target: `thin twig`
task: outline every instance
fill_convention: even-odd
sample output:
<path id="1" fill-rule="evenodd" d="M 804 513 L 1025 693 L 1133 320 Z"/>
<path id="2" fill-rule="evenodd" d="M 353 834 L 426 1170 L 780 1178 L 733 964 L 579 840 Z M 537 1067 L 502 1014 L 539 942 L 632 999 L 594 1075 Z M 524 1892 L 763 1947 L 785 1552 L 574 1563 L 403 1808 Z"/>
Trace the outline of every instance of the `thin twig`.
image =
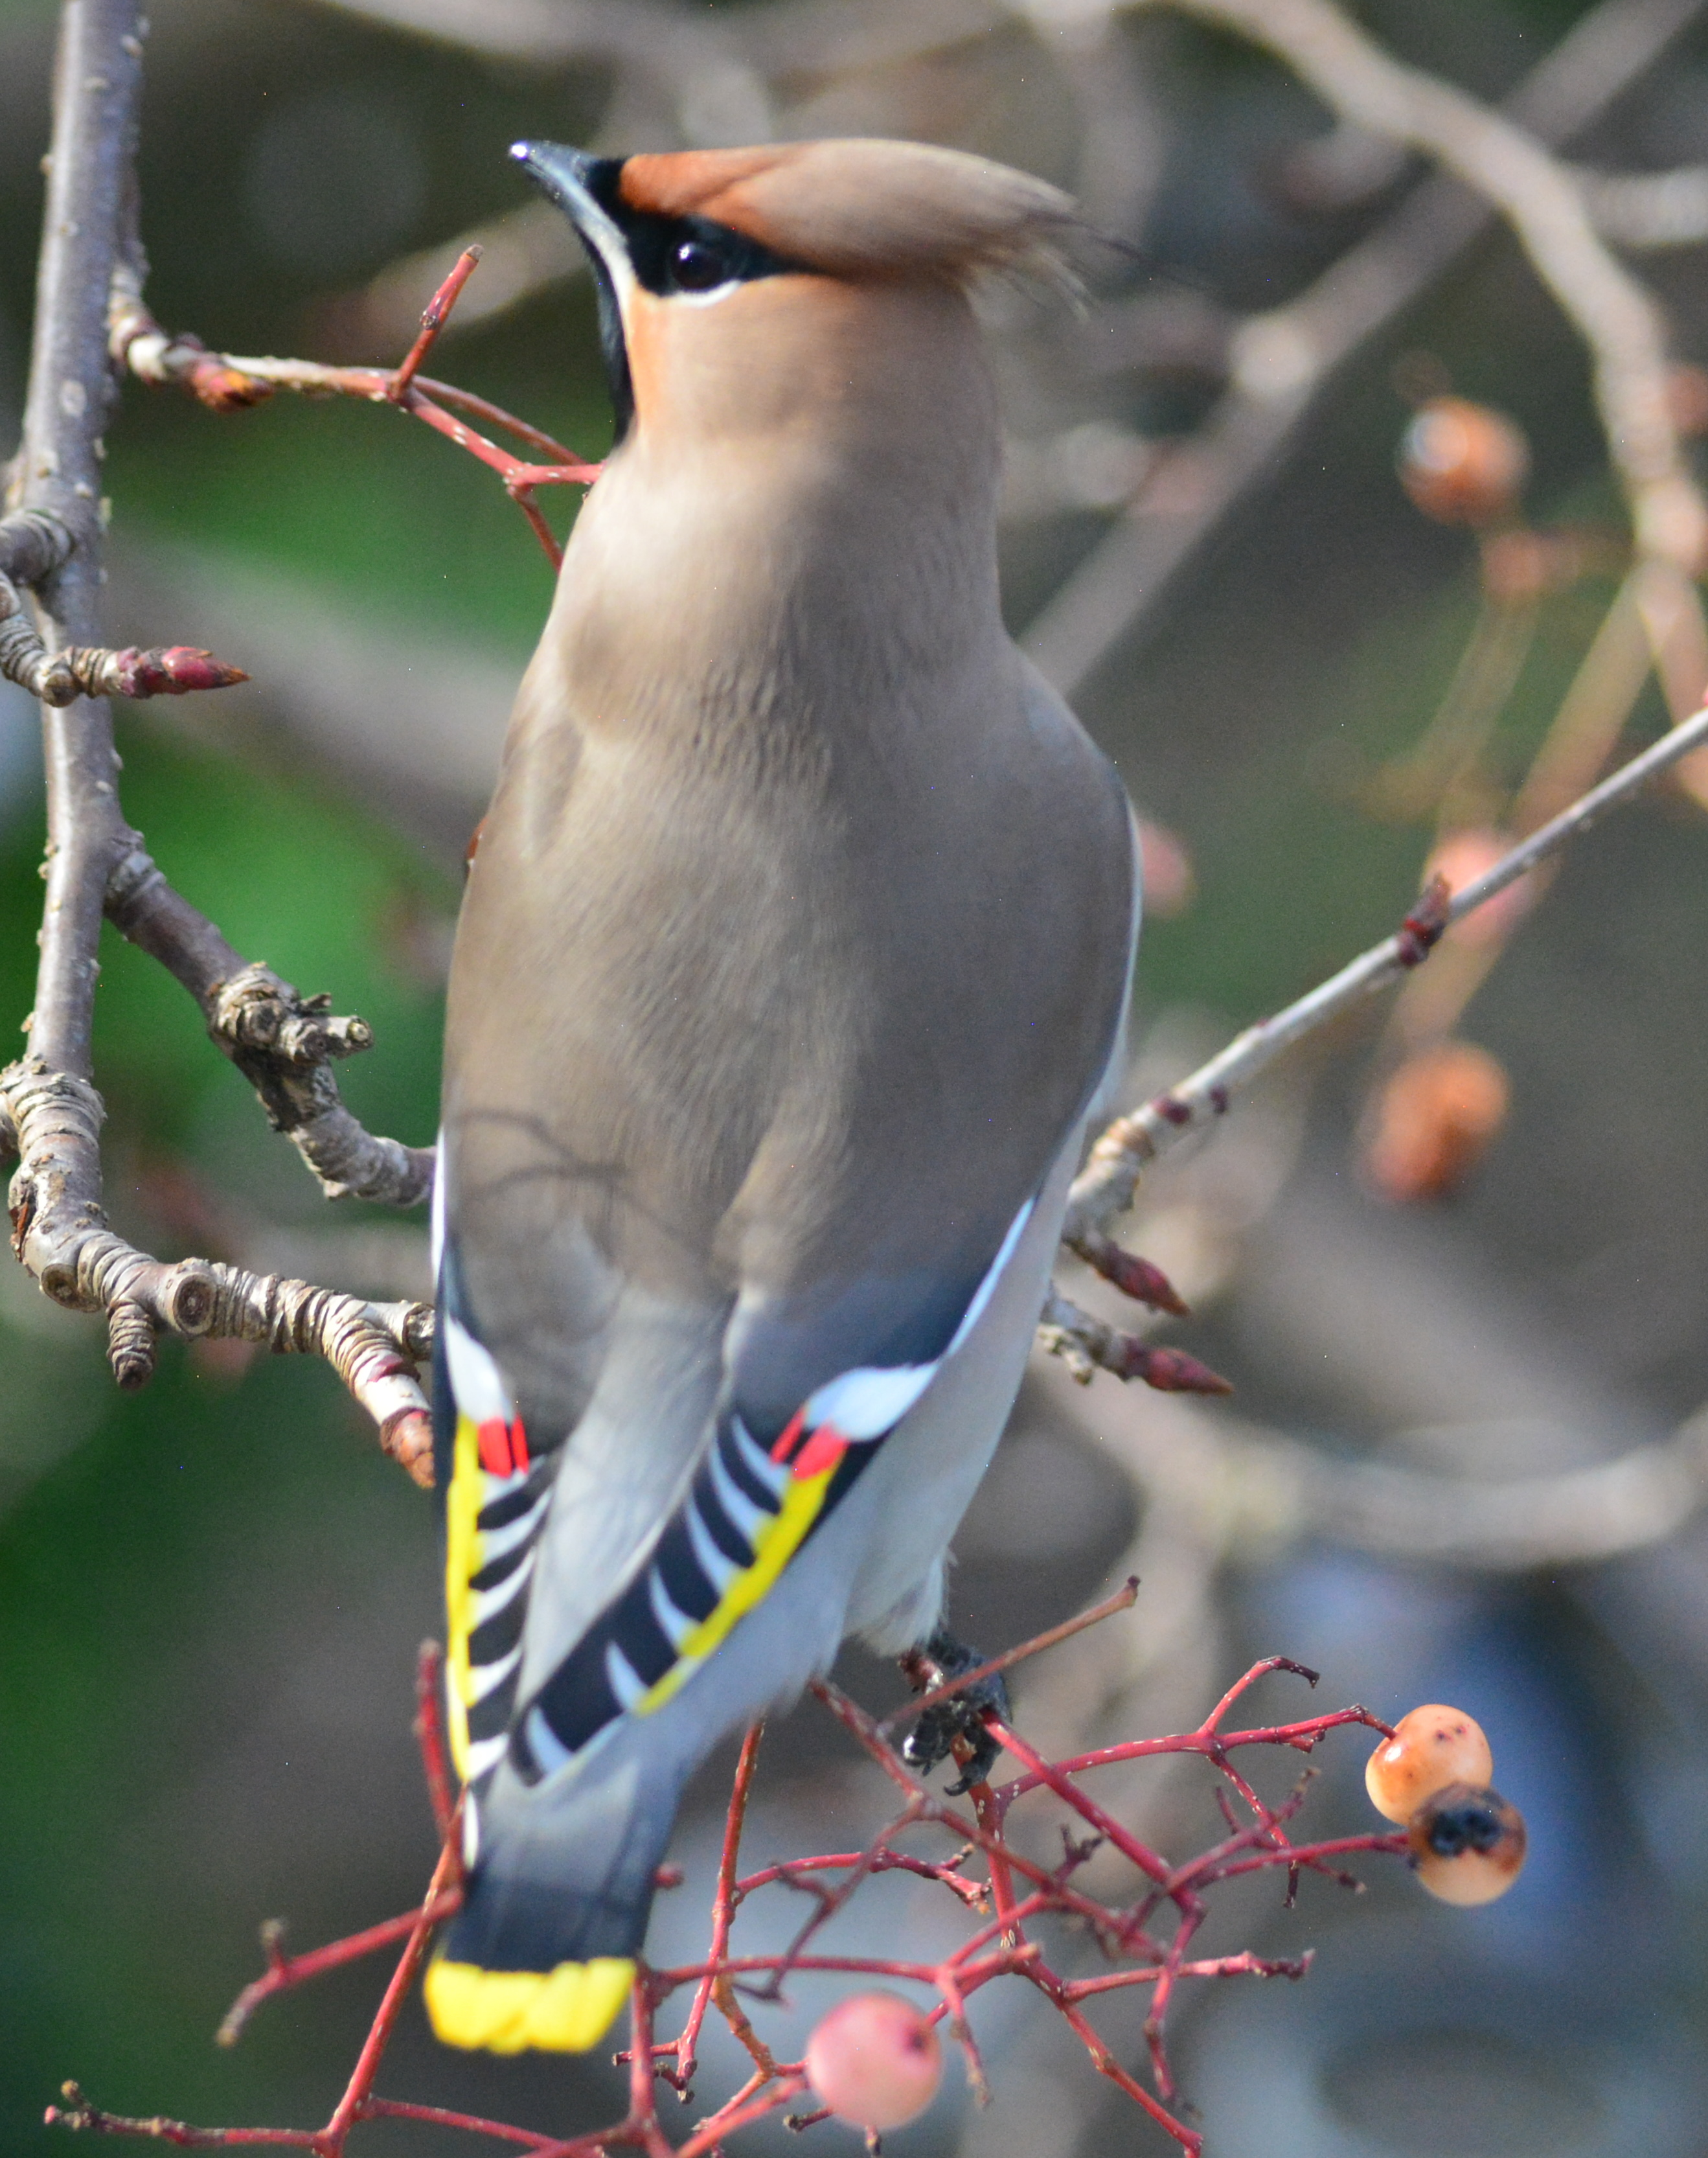
<path id="1" fill-rule="evenodd" d="M 227 412 L 255 405 L 281 389 L 311 396 L 343 395 L 392 407 L 427 425 L 497 472 L 524 516 L 555 570 L 561 564 L 561 551 L 534 498 L 539 486 L 591 483 L 601 470 L 535 427 L 488 401 L 416 373 L 481 256 L 477 246 L 467 249 L 427 305 L 420 336 L 400 366 L 390 369 L 212 353 L 194 336 L 168 334 L 157 322 L 143 299 L 141 266 L 133 258 L 120 262 L 111 292 L 109 341 L 114 361 L 147 383 L 181 387 L 214 410 Z M 537 463 L 502 447 L 470 423 L 472 420 L 507 432 L 550 462 Z"/>
<path id="2" fill-rule="evenodd" d="M 1124 1381 L 1138 1380 L 1157 1391 L 1223 1397 L 1235 1391 L 1230 1381 L 1184 1350 L 1149 1344 L 1138 1336 L 1107 1324 L 1052 1288 L 1039 1321 L 1040 1342 L 1049 1352 L 1061 1357 L 1077 1381 L 1086 1385 L 1100 1368 Z M 1064 1236 L 1064 1247 L 1078 1255 L 1079 1241 Z"/>
<path id="3" fill-rule="evenodd" d="M 368 2097 L 396 2021 L 424 1957 L 433 1931 L 441 1917 L 440 1901 L 450 1883 L 458 1878 L 460 1870 L 455 1827 L 447 1839 L 402 1956 L 390 1982 L 344 2091 L 322 2136 L 328 2149 L 340 2150 L 348 2129 Z"/>
<path id="4" fill-rule="evenodd" d="M 1352 1855 L 1394 1856 L 1406 1850 L 1406 1837 L 1385 1829 L 1365 1835 L 1295 1843 L 1289 1827 L 1305 1798 L 1305 1785 L 1272 1808 L 1231 1764 L 1231 1750 L 1259 1745 L 1311 1751 L 1334 1729 L 1362 1724 L 1383 1732 L 1389 1727 L 1351 1707 L 1298 1722 L 1224 1734 L 1219 1728 L 1240 1696 L 1266 1673 L 1312 1673 L 1283 1656 L 1253 1665 L 1193 1730 L 1132 1743 L 1153 1755 L 1194 1754 L 1220 1776 L 1250 1816 L 1243 1821 L 1224 1803 L 1224 1840 L 1179 1863 L 1139 1842 L 1079 1788 L 1077 1778 L 1130 1749 L 1112 1748 L 1076 1760 L 1049 1761 L 992 1718 L 993 1732 L 1023 1764 L 1017 1781 L 995 1790 L 981 1784 L 973 1793 L 978 1824 L 936 1799 L 906 1769 L 890 1748 L 882 1726 L 835 1688 L 819 1686 L 820 1695 L 867 1752 L 891 1768 L 905 1798 L 902 1808 L 859 1852 L 801 1857 L 742 1881 L 736 1873 L 742 1821 L 751 1789 L 758 1732 L 750 1732 L 735 1772 L 712 1908 L 711 1937 L 706 1954 L 687 1965 L 642 1969 L 632 1999 L 628 2107 L 612 2126 L 565 2139 L 436 2107 L 374 2097 L 373 2082 L 432 1927 L 457 1907 L 458 1864 L 454 1821 L 421 1906 L 384 1927 L 287 1959 L 275 1929 L 266 1930 L 268 1970 L 236 2006 L 231 2023 L 261 1999 L 343 1964 L 365 1951 L 407 1939 L 338 2107 L 320 2130 L 202 2128 L 176 2121 L 106 2114 L 68 2086 L 70 2104 L 49 2114 L 64 2125 L 194 2145 L 283 2145 L 343 2158 L 350 2130 L 368 2119 L 455 2127 L 521 2147 L 539 2158 L 598 2158 L 618 2147 L 647 2153 L 647 2158 L 673 2158 L 658 2118 L 656 2084 L 661 2076 L 688 2095 L 697 2033 L 708 2001 L 717 1997 L 728 2012 L 738 1987 L 771 1999 L 791 1972 L 900 1982 L 926 1989 L 937 1996 L 931 2013 L 963 2047 L 976 2095 L 983 2088 L 982 2063 L 965 2016 L 973 1993 L 1006 1978 L 1032 1985 L 1055 2009 L 1089 2052 L 1097 2072 L 1112 2079 L 1185 2151 L 1199 2148 L 1198 2136 L 1174 2110 L 1174 2079 L 1165 2046 L 1170 2001 L 1187 1981 L 1251 1976 L 1299 1978 L 1310 1958 L 1264 1958 L 1246 1951 L 1198 1958 L 1189 1952 L 1208 1912 L 1207 1896 L 1223 1882 L 1269 1869 L 1292 1878 L 1303 1868 L 1344 1880 L 1337 1861 Z M 975 1847 L 985 1855 L 996 1885 L 995 1910 L 985 1908 L 958 1945 L 938 1960 L 806 1952 L 798 1940 L 780 1952 L 732 1953 L 730 1931 L 737 1912 L 750 1895 L 765 1885 L 802 1886 L 803 1877 L 827 1869 L 851 1877 L 831 1897 L 839 1906 L 852 1886 L 900 1861 L 890 1841 L 908 1829 L 934 1823 L 965 1840 L 954 1861 L 911 1861 L 909 1870 L 953 1892 L 958 1909 L 979 1908 L 956 1861 Z M 1138 1868 L 1143 1885 L 1136 1905 L 1113 1908 L 1087 1896 L 1071 1882 L 1090 1850 L 1069 1842 L 1061 1865 L 1045 1870 L 1009 1840 L 1004 1824 L 1015 1802 L 1034 1790 L 1065 1800 Z M 802 2062 L 778 2061 L 735 2008 L 755 2070 L 732 2095 L 697 2122 L 673 2158 L 709 2157 L 734 2133 L 795 2102 L 808 2093 Z M 1144 2030 L 1156 2089 L 1149 2093 L 1117 2062 L 1081 2012 L 1079 2004 L 1119 1990 L 1148 1988 L 1151 2003 Z M 1069 1980 L 1057 1972 L 1025 1928 L 1050 1914 L 1090 1930 L 1117 1968 L 1102 1976 Z M 657 2008 L 679 1990 L 693 1988 L 690 2020 L 673 2045 L 654 2042 Z M 1174 1919 L 1166 1942 L 1149 1928 L 1152 1913 L 1169 1908 Z M 1016 1653 L 1035 1653 L 1063 1638 L 1063 1629 L 1039 1635 Z M 1121 1607 L 1126 1593 L 1082 1614 L 1082 1625 Z"/>
<path id="5" fill-rule="evenodd" d="M 725 1957 L 735 1910 L 746 1891 L 738 1887 L 737 1871 L 740 1839 L 764 1727 L 757 1722 L 746 1733 L 732 1784 L 714 1901 L 710 1954 L 715 1964 Z M 776 2062 L 753 2032 L 728 1985 L 713 1972 L 697 1988 L 682 2034 L 675 2044 L 675 2068 L 672 2079 L 684 2093 L 696 2071 L 699 2037 L 708 2007 L 714 1997 L 736 2039 L 747 2049 L 762 2076 L 776 2074 Z"/>
<path id="6" fill-rule="evenodd" d="M 268 968 L 246 962 L 214 925 L 173 889 L 135 833 L 126 833 L 124 849 L 109 879 L 105 911 L 121 934 L 163 964 L 198 1001 L 213 1041 L 253 1086 L 273 1128 L 289 1138 L 329 1198 L 352 1197 L 400 1206 L 421 1205 L 431 1195 L 435 1152 L 369 1133 L 343 1105 L 330 1068 L 333 1063 L 371 1047 L 372 1032 L 360 1019 L 332 1017 L 325 997 L 304 998 Z"/>
<path id="7" fill-rule="evenodd" d="M 236 2045 L 254 2013 L 268 1998 L 309 1981 L 329 1971 L 411 1938 L 425 1916 L 435 1925 L 454 1913 L 462 1902 L 462 1891 L 453 1887 L 430 1897 L 424 1906 L 297 1957 L 271 1954 L 276 1935 L 263 1933 L 264 1945 L 269 1951 L 269 1966 L 264 1975 L 242 1989 L 215 2032 L 215 2042 L 224 2048 Z"/>
<path id="8" fill-rule="evenodd" d="M 1109 1617 L 1133 1607 L 1140 1585 L 1138 1576 L 1132 1576 L 1119 1589 L 1086 1611 L 916 1696 L 879 1722 L 875 1729 L 886 1737 L 897 1723 L 917 1715 L 1028 1658 L 1055 1646 Z"/>
<path id="9" fill-rule="evenodd" d="M 1587 213 L 1602 235 L 1617 245 L 1645 250 L 1698 245 L 1708 240 L 1708 166 L 1695 164 L 1649 173 L 1616 173 L 1574 167 L 1574 177 L 1583 194 Z"/>
<path id="10" fill-rule="evenodd" d="M 441 1644 L 430 1639 L 418 1650 L 415 1678 L 415 1712 L 413 1728 L 420 1752 L 437 1838 L 442 1846 L 452 1835 L 457 1804 L 446 1737 L 443 1699 L 444 1655 Z"/>
<path id="11" fill-rule="evenodd" d="M 1249 1028 L 1205 1065 L 1149 1103 L 1112 1124 L 1097 1142 L 1071 1197 L 1064 1236 L 1107 1232 L 1112 1221 L 1130 1205 L 1142 1169 L 1191 1133 L 1224 1117 L 1234 1099 L 1284 1050 L 1421 963 L 1444 927 L 1463 918 L 1555 854 L 1609 811 L 1633 798 L 1649 782 L 1708 739 L 1708 708 L 1675 727 L 1513 849 L 1486 872 L 1452 896 L 1436 917 L 1420 923 L 1418 916 L 1278 1014 Z"/>
<path id="12" fill-rule="evenodd" d="M 401 404 L 411 383 L 440 334 L 468 279 L 481 260 L 483 250 L 477 242 L 465 247 L 421 313 L 420 333 L 391 379 L 387 394 L 390 402 Z"/>
<path id="13" fill-rule="evenodd" d="M 67 705 L 81 698 L 121 697 L 132 701 L 231 686 L 250 679 L 245 670 L 221 661 L 206 648 L 186 647 L 105 648 L 70 646 L 51 651 L 31 624 L 22 596 L 10 577 L 0 573 L 0 674 L 49 706 Z"/>

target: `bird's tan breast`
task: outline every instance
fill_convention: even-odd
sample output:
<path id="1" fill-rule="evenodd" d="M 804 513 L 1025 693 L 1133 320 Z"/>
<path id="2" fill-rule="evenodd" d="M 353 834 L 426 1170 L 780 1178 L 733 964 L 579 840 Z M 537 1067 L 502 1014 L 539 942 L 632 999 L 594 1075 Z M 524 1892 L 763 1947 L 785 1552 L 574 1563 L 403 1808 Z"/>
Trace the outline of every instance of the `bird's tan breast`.
<path id="1" fill-rule="evenodd" d="M 1132 885 L 1127 815 L 1108 769 L 1062 707 L 1036 708 L 998 609 L 992 506 L 996 457 L 977 374 L 959 432 L 899 394 L 870 412 L 852 398 L 815 433 L 774 427 L 762 442 L 632 437 L 591 494 L 574 532 L 550 623 L 524 685 L 465 906 L 452 978 L 444 1108 L 455 1227 L 481 1306 L 519 1313 L 517 1338 L 598 1328 L 619 1282 L 713 1305 L 859 1271 L 979 1273 L 1050 1162 L 1106 1060 L 1125 981 Z M 979 365 L 969 325 L 934 298 L 897 317 L 919 359 Z"/>
<path id="2" fill-rule="evenodd" d="M 996 670 L 967 712 L 940 718 L 967 736 L 953 757 L 924 738 L 932 715 L 914 714 L 900 731 L 845 714 L 841 740 L 755 725 L 699 757 L 662 756 L 646 741 L 586 736 L 569 756 L 560 726 L 521 736 L 486 827 L 459 937 L 452 990 L 445 1102 L 458 1194 L 503 1185 L 505 1234 L 519 1251 L 543 1248 L 568 1208 L 627 1274 L 727 1293 L 755 1276 L 771 1285 L 834 1263 L 854 1245 L 919 1244 L 998 1237 L 1029 1180 L 1041 1174 L 1102 1056 L 1123 980 L 1129 896 L 1122 815 L 1107 772 L 1083 739 L 1040 742 L 1016 719 L 1013 671 Z"/>

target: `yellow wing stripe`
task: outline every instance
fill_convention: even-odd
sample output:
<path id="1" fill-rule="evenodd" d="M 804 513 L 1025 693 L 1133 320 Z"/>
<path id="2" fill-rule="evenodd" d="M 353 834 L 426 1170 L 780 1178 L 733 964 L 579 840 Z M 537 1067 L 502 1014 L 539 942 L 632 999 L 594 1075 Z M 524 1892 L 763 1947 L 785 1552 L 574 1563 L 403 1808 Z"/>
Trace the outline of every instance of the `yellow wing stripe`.
<path id="1" fill-rule="evenodd" d="M 635 1980 L 637 1965 L 628 1958 L 604 1957 L 558 1964 L 551 1972 L 493 1971 L 441 1958 L 428 1966 L 423 1992 L 435 2034 L 447 2044 L 510 2055 L 528 2049 L 581 2052 L 597 2044 L 613 2024 Z"/>
<path id="2" fill-rule="evenodd" d="M 701 1662 L 718 1647 L 744 1614 L 756 1606 L 776 1582 L 822 1510 L 825 1495 L 841 1457 L 841 1450 L 823 1471 L 806 1478 L 795 1477 L 786 1488 L 779 1514 L 754 1533 L 755 1561 L 730 1579 L 715 1609 L 682 1639 L 677 1662 L 633 1705 L 635 1714 L 650 1714 L 672 1698 Z"/>
<path id="3" fill-rule="evenodd" d="M 482 1564 L 478 1517 L 484 1496 L 484 1478 L 479 1452 L 477 1426 L 471 1417 L 458 1415 L 455 1433 L 452 1475 L 446 1503 L 447 1719 L 451 1753 L 459 1776 L 467 1779 L 469 1749 L 467 1710 L 472 1696 L 470 1654 L 473 1595 L 470 1584 Z"/>

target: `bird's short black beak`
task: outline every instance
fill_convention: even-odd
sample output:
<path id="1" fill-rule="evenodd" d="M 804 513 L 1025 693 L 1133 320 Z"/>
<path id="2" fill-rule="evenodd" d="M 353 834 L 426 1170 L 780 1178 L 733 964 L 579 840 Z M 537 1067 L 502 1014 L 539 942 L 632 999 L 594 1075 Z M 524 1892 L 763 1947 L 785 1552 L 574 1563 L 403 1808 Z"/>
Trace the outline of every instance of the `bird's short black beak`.
<path id="1" fill-rule="evenodd" d="M 555 204 L 562 209 L 584 235 L 590 238 L 589 227 L 608 224 L 622 161 L 598 156 L 564 145 L 544 142 L 523 141 L 512 145 L 510 153 Z"/>
<path id="2" fill-rule="evenodd" d="M 613 405 L 617 442 L 622 442 L 633 417 L 633 395 L 624 335 L 618 290 L 633 281 L 623 227 L 626 215 L 618 190 L 622 160 L 600 157 L 563 145 L 540 142 L 519 142 L 511 147 L 511 155 L 571 221 L 588 256 L 598 297 L 601 343 Z"/>

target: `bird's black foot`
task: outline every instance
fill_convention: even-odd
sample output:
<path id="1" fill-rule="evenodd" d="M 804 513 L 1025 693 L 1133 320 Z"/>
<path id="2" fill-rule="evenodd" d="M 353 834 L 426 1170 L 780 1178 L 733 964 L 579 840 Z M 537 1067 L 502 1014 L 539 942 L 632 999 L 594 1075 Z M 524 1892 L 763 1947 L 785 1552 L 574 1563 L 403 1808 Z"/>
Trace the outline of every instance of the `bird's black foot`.
<path id="1" fill-rule="evenodd" d="M 962 1748 L 960 1779 L 948 1787 L 948 1796 L 962 1795 L 985 1779 L 1002 1748 L 983 1724 L 984 1715 L 993 1711 L 1005 1722 L 1011 1715 L 1009 1696 L 1004 1677 L 1000 1672 L 990 1675 L 922 1712 L 902 1746 L 903 1758 L 921 1776 L 955 1754 L 958 1741 Z M 987 1658 L 939 1627 L 919 1649 L 901 1658 L 902 1668 L 918 1691 L 928 1691 L 942 1682 L 977 1668 Z"/>

